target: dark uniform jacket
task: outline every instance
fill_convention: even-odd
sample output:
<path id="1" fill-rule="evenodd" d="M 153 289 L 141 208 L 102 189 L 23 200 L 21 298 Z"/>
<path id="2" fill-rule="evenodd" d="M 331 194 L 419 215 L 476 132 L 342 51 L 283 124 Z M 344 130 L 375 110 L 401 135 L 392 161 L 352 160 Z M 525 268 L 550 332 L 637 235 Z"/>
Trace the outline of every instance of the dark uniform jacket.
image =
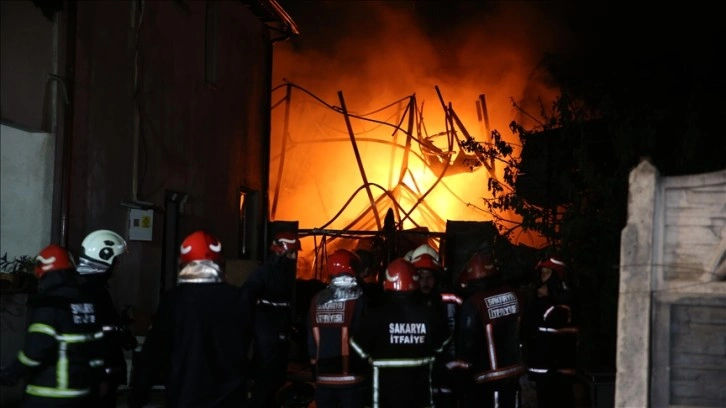
<path id="1" fill-rule="evenodd" d="M 572 308 L 572 294 L 566 283 L 553 274 L 547 282 L 542 285 L 547 285 L 547 296 L 537 296 L 535 288 L 524 324 L 527 340 L 527 360 L 530 379 L 535 380 L 547 376 L 572 376 L 576 374 L 576 363 L 579 328 L 573 323 Z"/>
<path id="2" fill-rule="evenodd" d="M 445 316 L 431 308 L 410 292 L 390 292 L 386 291 L 382 300 L 365 314 L 360 328 L 351 340 L 351 345 L 358 354 L 369 360 L 373 368 L 373 407 L 390 408 L 406 407 L 411 408 L 427 407 L 432 405 L 431 381 L 432 369 L 436 354 L 442 351 L 450 339 Z"/>
<path id="3" fill-rule="evenodd" d="M 469 282 L 467 289 L 468 297 L 463 303 L 458 320 L 456 350 L 459 359 L 470 364 L 474 382 L 478 384 L 521 376 L 526 372 L 521 352 L 520 327 L 521 306 L 519 296 L 515 290 L 509 286 L 487 287 L 486 279 L 478 279 Z"/>
<path id="4" fill-rule="evenodd" d="M 97 318 L 104 332 L 104 362 L 104 378 L 116 386 L 120 384 L 127 384 L 127 364 L 123 349 L 132 349 L 135 345 L 135 338 L 122 321 L 108 288 L 108 275 L 104 273 L 81 275 L 81 283 L 84 291 L 90 295 L 97 306 Z"/>
<path id="5" fill-rule="evenodd" d="M 67 270 L 50 272 L 41 279 L 38 295 L 30 302 L 31 312 L 24 345 L 11 369 L 27 380 L 25 407 L 59 406 L 88 407 L 92 406 L 90 399 L 97 390 L 103 368 L 103 333 L 96 314 L 97 306 L 80 288 L 75 271 Z"/>
<path id="6" fill-rule="evenodd" d="M 434 393 L 444 396 L 453 393 L 459 380 L 460 370 L 452 371 L 446 365 L 456 359 L 455 344 L 454 338 L 455 334 L 458 314 L 463 302 L 462 298 L 450 291 L 444 291 L 434 290 L 429 295 L 421 294 L 423 301 L 445 316 L 451 340 L 440 354 L 437 355 L 433 375 Z"/>
<path id="7" fill-rule="evenodd" d="M 252 273 L 244 285 L 249 294 L 254 306 L 255 324 L 255 341 L 263 344 L 267 341 L 286 341 L 292 324 L 295 289 L 296 270 L 295 261 L 283 257 L 273 256 Z"/>
<path id="8" fill-rule="evenodd" d="M 337 288 L 332 284 L 316 294 L 311 302 L 307 327 L 308 335 L 308 352 L 311 359 L 315 360 L 316 381 L 319 385 L 330 386 L 344 386 L 363 383 L 368 364 L 356 353 L 350 351 L 349 339 L 356 333 L 361 321 L 366 305 L 366 299 L 360 288 Z"/>
<path id="9" fill-rule="evenodd" d="M 279 388 L 283 386 L 286 380 L 289 355 L 289 346 L 295 311 L 296 260 L 290 259 L 283 256 L 274 255 L 269 258 L 253 272 L 244 284 L 253 305 L 253 317 L 254 383 L 250 407 L 264 407 L 274 404 L 275 395 Z"/>
<path id="10" fill-rule="evenodd" d="M 181 283 L 167 292 L 161 302 L 151 328 L 145 340 L 132 376 L 129 407 L 139 407 L 148 401 L 148 393 L 161 372 L 165 372 L 167 400 L 170 407 L 239 407 L 244 399 L 249 367 L 247 356 L 251 335 L 251 320 L 249 300 L 242 289 L 223 282 L 213 283 Z"/>

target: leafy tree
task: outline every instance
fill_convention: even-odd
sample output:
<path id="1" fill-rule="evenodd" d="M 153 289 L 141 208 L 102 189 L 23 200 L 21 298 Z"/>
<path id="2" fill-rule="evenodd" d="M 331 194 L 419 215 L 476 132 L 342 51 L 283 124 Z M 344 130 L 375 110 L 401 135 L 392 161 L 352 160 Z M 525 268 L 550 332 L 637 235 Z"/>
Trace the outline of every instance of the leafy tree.
<path id="1" fill-rule="evenodd" d="M 623 49 L 621 58 L 612 58 L 612 53 L 593 54 L 582 57 L 548 55 L 543 62 L 549 76 L 560 89 L 560 95 L 550 108 L 540 105 L 536 125 L 529 128 L 518 122 L 512 122 L 509 127 L 522 144 L 522 156 L 512 156 L 513 149 L 496 130 L 492 132 L 492 144 L 483 144 L 469 138 L 462 147 L 470 152 L 476 152 L 487 160 L 496 160 L 504 165 L 502 180 L 491 179 L 486 187 L 491 198 L 484 199 L 484 208 L 492 214 L 503 235 L 533 231 L 541 235 L 569 261 L 575 272 L 575 284 L 581 300 L 580 317 L 583 324 L 583 363 L 587 366 L 614 367 L 620 240 L 620 232 L 625 225 L 627 212 L 628 174 L 646 156 L 663 175 L 692 174 L 726 169 L 720 125 L 713 119 L 726 107 L 724 71 L 708 51 L 701 54 L 698 61 L 684 59 L 666 49 L 642 50 L 635 52 Z M 514 224 L 498 215 L 512 211 L 521 217 L 521 222 Z M 533 120 L 535 116 L 514 104 L 526 119 Z"/>

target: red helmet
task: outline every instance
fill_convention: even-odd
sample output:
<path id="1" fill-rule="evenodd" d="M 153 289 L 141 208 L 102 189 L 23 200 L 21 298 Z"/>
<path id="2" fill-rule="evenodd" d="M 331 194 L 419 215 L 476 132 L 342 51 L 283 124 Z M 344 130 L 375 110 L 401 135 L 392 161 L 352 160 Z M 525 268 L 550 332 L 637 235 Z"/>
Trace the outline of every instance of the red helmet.
<path id="1" fill-rule="evenodd" d="M 278 255 L 282 255 L 289 252 L 301 250 L 301 244 L 298 238 L 296 233 L 292 232 L 281 232 L 276 234 L 271 246 L 270 249 Z"/>
<path id="2" fill-rule="evenodd" d="M 567 265 L 560 257 L 556 255 L 552 255 L 545 260 L 541 261 L 536 265 L 536 269 L 539 270 L 542 268 L 548 268 L 555 272 L 561 279 L 565 279 Z"/>
<path id="3" fill-rule="evenodd" d="M 423 244 L 418 247 L 412 252 L 410 261 L 416 269 L 422 269 L 439 270 L 441 267 L 438 253 L 432 247 L 427 244 Z"/>
<path id="4" fill-rule="evenodd" d="M 495 276 L 499 274 L 499 269 L 495 266 L 493 256 L 489 253 L 478 251 L 469 260 L 466 267 L 467 276 L 467 280 L 471 280 L 485 278 Z"/>
<path id="5" fill-rule="evenodd" d="M 418 276 L 415 267 L 409 262 L 402 258 L 399 258 L 394 260 L 389 264 L 385 275 L 386 279 L 383 283 L 384 290 L 400 292 L 413 291 L 419 288 Z"/>
<path id="6" fill-rule="evenodd" d="M 70 253 L 59 245 L 52 244 L 41 250 L 35 259 L 35 275 L 39 279 L 47 273 L 52 271 L 70 269 L 75 267 L 75 263 Z"/>
<path id="7" fill-rule="evenodd" d="M 328 257 L 326 265 L 327 272 L 330 278 L 332 278 L 344 275 L 354 277 L 356 276 L 356 270 L 361 261 L 355 253 L 345 249 L 337 249 L 330 255 Z"/>
<path id="8" fill-rule="evenodd" d="M 222 259 L 222 246 L 219 240 L 212 235 L 204 231 L 199 230 L 187 236 L 182 243 L 180 247 L 180 264 L 185 265 L 190 262 L 195 261 L 207 260 L 219 263 Z"/>

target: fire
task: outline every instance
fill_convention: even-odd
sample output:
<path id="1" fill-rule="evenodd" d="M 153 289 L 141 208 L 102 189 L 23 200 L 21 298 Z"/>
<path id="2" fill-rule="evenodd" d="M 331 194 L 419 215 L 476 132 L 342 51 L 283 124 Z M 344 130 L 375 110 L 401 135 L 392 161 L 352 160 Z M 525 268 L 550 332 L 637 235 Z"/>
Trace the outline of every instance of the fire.
<path id="1" fill-rule="evenodd" d="M 362 2 L 346 15 L 335 1 L 318 10 L 290 2 L 290 12 L 301 28 L 300 39 L 275 45 L 273 68 L 276 88 L 273 93 L 270 187 L 272 220 L 297 220 L 301 229 L 325 228 L 339 230 L 351 228 L 377 231 L 388 208 L 393 208 L 404 229 L 424 227 L 433 232 L 445 232 L 446 220 L 492 221 L 483 204 L 489 177 L 501 177 L 502 166 L 494 163 L 491 170 L 482 165 L 470 170 L 477 158 L 461 153 L 446 121 L 446 111 L 450 106 L 474 139 L 487 144 L 491 130 L 497 130 L 516 147 L 519 142 L 507 129 L 512 120 L 522 121 L 510 102 L 534 101 L 531 112 L 539 112 L 539 102 L 552 100 L 551 88 L 535 74 L 543 53 L 530 47 L 547 47 L 549 36 L 544 33 L 533 35 L 528 31 L 541 24 L 541 19 L 505 2 L 497 7 L 498 14 L 484 15 L 469 24 L 444 25 L 438 31 L 448 31 L 448 38 L 435 41 L 429 36 L 431 25 L 421 25 L 420 19 L 396 2 Z M 301 258 L 311 266 L 316 262 L 310 251 L 322 243 L 308 237 Z M 521 235 L 513 243 L 541 247 L 544 243 L 541 237 Z M 480 94 L 486 94 L 488 121 L 477 107 Z M 324 12 L 331 12 L 328 22 L 337 27 L 332 34 L 326 31 L 330 24 L 318 24 Z M 286 93 L 289 82 L 295 84 L 288 101 Z M 314 17 L 307 26 L 303 18 L 304 13 Z M 505 218 L 517 222 L 516 215 L 506 214 Z M 342 115 L 343 101 L 349 117 Z M 414 140 L 406 141 L 409 130 Z M 411 97 L 416 107 L 411 111 Z"/>
<path id="2" fill-rule="evenodd" d="M 338 105 L 320 100 L 315 95 L 296 84 L 288 84 L 277 91 L 291 87 L 290 98 L 284 98 L 273 108 L 271 183 L 275 190 L 271 215 L 274 220 L 298 220 L 300 229 L 359 230 L 380 231 L 386 210 L 393 208 L 400 229 L 424 228 L 432 232 L 445 233 L 446 220 L 491 221 L 493 216 L 483 210 L 482 199 L 488 196 L 487 179 L 493 176 L 502 177 L 496 163 L 490 171 L 474 154 L 461 151 L 457 139 L 462 132 L 453 133 L 426 122 L 417 107 L 415 97 L 405 98 L 394 104 L 383 104 L 383 108 L 347 112 L 349 121 Z M 429 137 L 423 132 L 431 132 L 441 135 L 437 137 Z M 461 122 L 477 119 L 462 115 Z M 485 140 L 482 135 L 476 134 L 477 141 Z M 534 242 L 523 239 L 522 243 L 530 245 Z"/>

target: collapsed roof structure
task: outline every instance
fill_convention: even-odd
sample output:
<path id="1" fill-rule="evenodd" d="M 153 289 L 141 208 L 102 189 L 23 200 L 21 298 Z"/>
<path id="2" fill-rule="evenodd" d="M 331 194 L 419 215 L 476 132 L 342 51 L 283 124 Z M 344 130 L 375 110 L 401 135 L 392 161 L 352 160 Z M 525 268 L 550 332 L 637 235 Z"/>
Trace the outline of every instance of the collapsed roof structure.
<path id="1" fill-rule="evenodd" d="M 319 277 L 325 253 L 342 246 L 350 249 L 373 246 L 376 238 L 381 238 L 387 243 L 383 263 L 426 241 L 439 250 L 447 265 L 458 264 L 457 273 L 464 259 L 446 259 L 445 238 L 453 222 L 464 220 L 468 229 L 477 223 L 489 225 L 479 229 L 483 236 L 468 245 L 458 244 L 461 258 L 466 251 L 496 239 L 497 231 L 491 222 L 492 216 L 476 204 L 487 192 L 487 178 L 498 178 L 495 161 L 470 146 L 491 144 L 485 96 L 481 94 L 476 102 L 478 127 L 485 140 L 479 143 L 450 104 L 446 102 L 436 86 L 441 109 L 436 128 L 424 122 L 424 103 L 417 100 L 415 93 L 381 107 L 364 112 L 349 108 L 342 91 L 337 93 L 337 103 L 331 103 L 296 84 L 287 81 L 273 89 L 270 191 L 270 216 L 272 221 L 295 220 L 303 243 L 304 277 Z"/>

